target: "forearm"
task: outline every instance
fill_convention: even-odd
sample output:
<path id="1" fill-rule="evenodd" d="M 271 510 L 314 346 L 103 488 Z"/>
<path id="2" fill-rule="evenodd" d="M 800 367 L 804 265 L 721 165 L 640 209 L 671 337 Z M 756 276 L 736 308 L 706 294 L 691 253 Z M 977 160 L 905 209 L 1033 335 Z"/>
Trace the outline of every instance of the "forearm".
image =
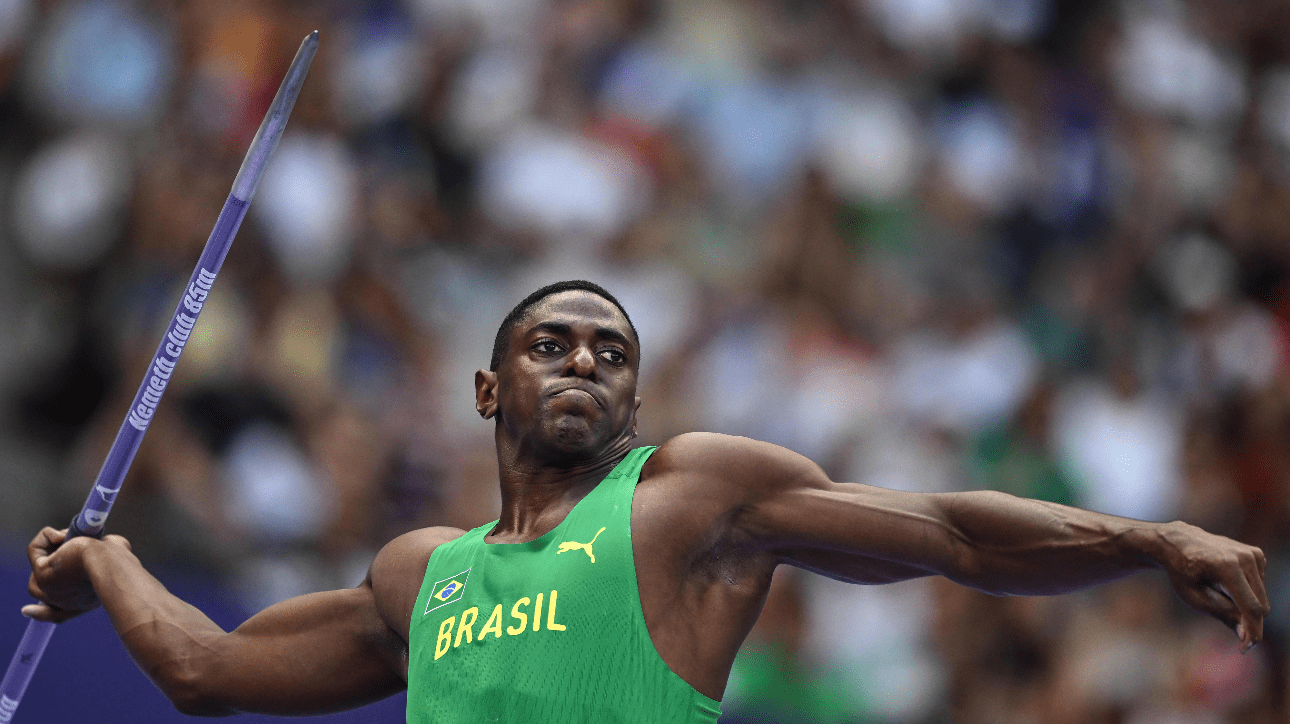
<path id="1" fill-rule="evenodd" d="M 119 546 L 98 543 L 86 551 L 85 566 L 95 590 L 119 637 L 138 666 L 178 708 L 189 713 L 209 715 L 232 714 L 236 711 L 204 701 L 198 685 L 209 676 L 208 671 L 218 664 L 215 656 L 220 639 L 228 635 L 199 610 L 170 593 L 157 579 L 147 572 L 131 552 Z"/>
<path id="2" fill-rule="evenodd" d="M 225 633 L 198 610 L 170 594 L 128 551 L 98 544 L 86 557 L 85 568 L 121 639 L 137 663 L 181 711 L 191 714 L 212 715 L 252 712 L 286 715 L 321 714 L 363 705 L 402 690 L 405 684 L 400 674 L 405 648 L 399 636 L 389 629 L 378 612 L 370 585 L 310 594 L 276 604 L 252 617 L 232 632 Z"/>
<path id="3" fill-rule="evenodd" d="M 1142 570 L 1158 566 L 1169 525 L 1129 519 L 988 491 L 932 495 L 946 527 L 954 551 L 943 574 L 955 581 L 996 594 L 1027 595 L 1059 594 L 1111 581 Z"/>

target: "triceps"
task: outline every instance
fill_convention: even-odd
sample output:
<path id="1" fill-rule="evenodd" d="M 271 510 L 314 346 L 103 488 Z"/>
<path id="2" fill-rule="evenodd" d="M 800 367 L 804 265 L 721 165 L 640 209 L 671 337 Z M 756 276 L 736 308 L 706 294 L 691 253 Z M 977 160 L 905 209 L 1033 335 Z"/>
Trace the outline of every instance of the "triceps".
<path id="1" fill-rule="evenodd" d="M 817 548 L 798 547 L 781 552 L 780 562 L 813 572 L 838 581 L 861 585 L 880 585 L 936 575 L 935 571 L 927 570 L 910 564 L 896 562 L 852 552 Z"/>

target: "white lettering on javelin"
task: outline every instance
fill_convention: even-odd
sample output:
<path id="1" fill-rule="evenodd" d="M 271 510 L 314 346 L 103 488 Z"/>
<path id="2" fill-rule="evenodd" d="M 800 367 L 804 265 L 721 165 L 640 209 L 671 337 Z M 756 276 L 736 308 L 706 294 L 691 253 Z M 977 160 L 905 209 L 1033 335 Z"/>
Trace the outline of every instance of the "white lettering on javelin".
<path id="1" fill-rule="evenodd" d="M 139 432 L 145 431 L 153 416 L 176 365 L 178 358 L 190 337 L 197 318 L 209 293 L 216 275 L 203 268 L 198 270 L 197 278 L 187 287 L 180 307 L 193 315 L 181 311 L 177 313 L 165 338 L 162 354 L 155 358 L 139 401 L 127 415 L 127 422 Z"/>
<path id="2" fill-rule="evenodd" d="M 7 724 L 11 721 L 13 716 L 17 709 L 19 702 L 4 695 L 0 695 L 0 724 Z"/>

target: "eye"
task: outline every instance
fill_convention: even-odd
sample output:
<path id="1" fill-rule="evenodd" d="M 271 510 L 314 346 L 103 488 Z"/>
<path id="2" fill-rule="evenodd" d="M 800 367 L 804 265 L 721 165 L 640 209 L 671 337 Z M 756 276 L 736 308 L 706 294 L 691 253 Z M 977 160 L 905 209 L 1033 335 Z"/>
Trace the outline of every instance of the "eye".
<path id="1" fill-rule="evenodd" d="M 533 350 L 543 354 L 558 354 L 561 350 L 560 345 L 553 340 L 549 339 L 540 339 L 532 347 Z"/>
<path id="2" fill-rule="evenodd" d="M 626 355 L 620 350 L 616 348 L 606 348 L 600 352 L 601 355 L 605 360 L 614 365 L 620 365 L 626 362 Z"/>

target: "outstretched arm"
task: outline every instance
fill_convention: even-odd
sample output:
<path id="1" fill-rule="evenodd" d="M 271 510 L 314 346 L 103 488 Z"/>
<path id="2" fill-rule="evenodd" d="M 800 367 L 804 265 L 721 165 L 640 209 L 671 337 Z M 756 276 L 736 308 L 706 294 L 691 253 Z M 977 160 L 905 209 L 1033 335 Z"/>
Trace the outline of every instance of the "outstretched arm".
<path id="1" fill-rule="evenodd" d="M 174 596 L 142 567 L 123 539 L 98 540 L 78 537 L 64 543 L 62 532 L 47 528 L 29 546 L 33 572 L 30 589 L 41 602 L 24 608 L 24 614 L 43 620 L 62 621 L 101 602 L 132 658 L 182 713 L 216 716 L 245 712 L 280 714 L 322 713 L 360 706 L 405 689 L 406 651 L 404 640 L 383 619 L 369 579 L 357 588 L 306 595 L 270 607 L 227 633 L 198 610 Z"/>
<path id="2" fill-rule="evenodd" d="M 984 591 L 1002 595 L 1042 595 L 1063 593 L 1110 581 L 1144 569 L 1163 568 L 1177 592 L 1189 605 L 1232 626 L 1246 648 L 1259 641 L 1269 605 L 1263 581 L 1265 560 L 1261 550 L 1180 522 L 1160 524 L 1127 519 L 990 491 L 936 494 L 911 493 L 830 481 L 820 468 L 806 458 L 777 446 L 741 438 L 705 434 L 690 441 L 674 440 L 703 453 L 689 456 L 696 465 L 707 465 L 704 476 L 733 491 L 739 531 L 782 560 L 840 579 L 872 583 L 936 574 Z"/>

